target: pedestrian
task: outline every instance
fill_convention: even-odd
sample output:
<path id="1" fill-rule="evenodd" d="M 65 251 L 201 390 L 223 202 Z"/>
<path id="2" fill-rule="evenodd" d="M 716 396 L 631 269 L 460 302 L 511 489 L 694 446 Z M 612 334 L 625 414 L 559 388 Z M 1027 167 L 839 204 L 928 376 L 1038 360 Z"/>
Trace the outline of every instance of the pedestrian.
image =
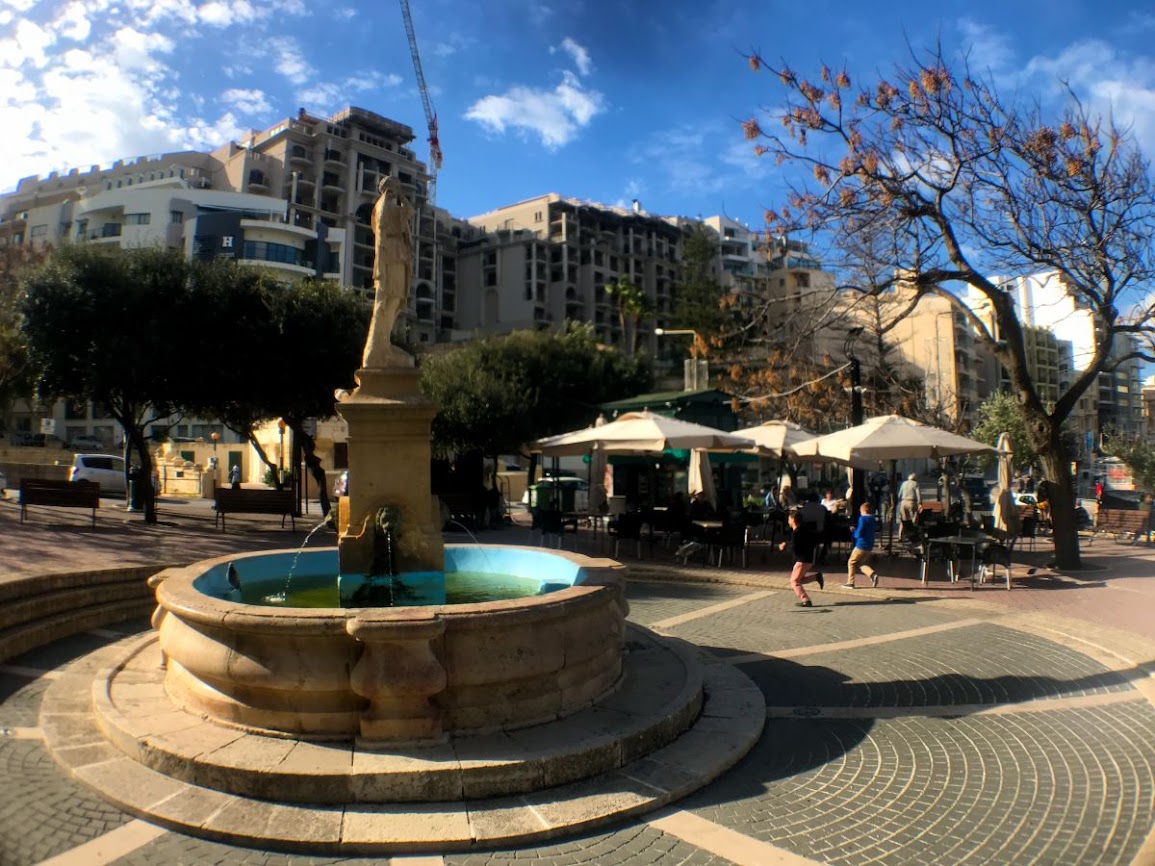
<path id="1" fill-rule="evenodd" d="M 918 507 L 921 502 L 921 494 L 916 473 L 911 473 L 906 480 L 900 486 L 898 493 L 899 503 L 900 539 L 902 538 L 904 525 L 915 521 L 918 514 Z"/>
<path id="2" fill-rule="evenodd" d="M 848 561 L 848 578 L 844 588 L 855 589 L 855 572 L 860 569 L 870 579 L 872 587 L 877 587 L 879 578 L 877 571 L 869 563 L 873 554 L 877 524 L 872 507 L 869 503 L 863 503 L 860 509 L 860 518 L 853 533 L 854 547 Z"/>
<path id="3" fill-rule="evenodd" d="M 792 538 L 793 553 L 795 561 L 790 580 L 791 586 L 799 600 L 795 605 L 801 607 L 812 607 L 812 602 L 805 590 L 803 584 L 816 581 L 820 589 L 824 589 L 824 577 L 822 573 L 812 569 L 815 549 L 819 538 L 809 527 L 805 525 L 797 512 L 791 512 L 788 516 L 788 521 L 793 533 Z M 785 550 L 787 545 L 785 541 L 779 544 L 779 550 Z"/>
<path id="4" fill-rule="evenodd" d="M 229 481 L 232 489 L 240 489 L 241 485 L 241 468 L 239 464 L 234 464 L 231 468 L 229 474 Z"/>

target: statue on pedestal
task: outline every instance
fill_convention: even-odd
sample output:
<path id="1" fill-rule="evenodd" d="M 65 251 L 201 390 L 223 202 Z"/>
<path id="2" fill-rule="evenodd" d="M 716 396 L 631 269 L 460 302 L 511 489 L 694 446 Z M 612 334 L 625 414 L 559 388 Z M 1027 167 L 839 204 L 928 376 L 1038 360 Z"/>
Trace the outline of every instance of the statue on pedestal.
<path id="1" fill-rule="evenodd" d="M 377 369 L 392 366 L 412 366 L 412 357 L 391 343 L 391 333 L 397 318 L 407 303 L 412 277 L 412 222 L 414 210 L 406 198 L 398 179 L 386 175 L 378 185 L 380 195 L 374 206 L 372 214 L 376 251 L 373 273 L 375 296 L 372 318 L 363 355 L 362 368 Z"/>

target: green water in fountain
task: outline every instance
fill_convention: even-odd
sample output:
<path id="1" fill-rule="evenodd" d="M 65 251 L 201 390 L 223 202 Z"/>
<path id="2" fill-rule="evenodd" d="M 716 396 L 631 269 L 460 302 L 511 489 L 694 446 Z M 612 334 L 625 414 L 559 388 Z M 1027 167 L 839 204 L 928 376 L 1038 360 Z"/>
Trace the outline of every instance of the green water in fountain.
<path id="1" fill-rule="evenodd" d="M 247 604 L 291 608 L 332 608 L 341 606 L 336 577 L 321 578 L 311 576 L 306 578 L 295 578 L 288 594 L 284 593 L 284 582 L 279 580 L 265 580 L 242 584 L 239 601 Z M 446 604 L 469 604 L 534 596 L 541 593 L 540 581 L 532 578 L 481 572 L 455 572 L 444 575 Z M 396 606 L 405 606 L 399 591 Z"/>

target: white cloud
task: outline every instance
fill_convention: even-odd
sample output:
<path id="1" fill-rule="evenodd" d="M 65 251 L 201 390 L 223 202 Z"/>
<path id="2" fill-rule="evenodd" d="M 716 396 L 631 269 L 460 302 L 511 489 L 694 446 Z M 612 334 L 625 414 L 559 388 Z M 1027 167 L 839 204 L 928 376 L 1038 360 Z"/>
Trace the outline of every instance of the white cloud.
<path id="1" fill-rule="evenodd" d="M 490 95 L 478 100 L 466 111 L 465 118 L 479 122 L 484 128 L 496 133 L 503 133 L 509 127 L 538 135 L 546 148 L 554 150 L 570 142 L 598 114 L 604 110 L 604 96 L 596 90 L 585 90 L 576 75 L 570 72 L 563 72 L 563 81 L 551 90 L 521 86 L 515 86 L 502 95 Z"/>
<path id="2" fill-rule="evenodd" d="M 12 68 L 19 68 L 26 64 L 40 69 L 48 63 L 47 49 L 56 41 L 52 33 L 26 18 L 18 21 L 11 37 L 0 41 L 0 65 Z"/>
<path id="3" fill-rule="evenodd" d="M 551 54 L 558 50 L 563 51 L 570 56 L 577 68 L 579 74 L 584 77 L 588 75 L 592 68 L 592 63 L 588 50 L 582 46 L 570 37 L 566 37 L 562 42 L 559 49 L 551 48 Z"/>
<path id="4" fill-rule="evenodd" d="M 272 111 L 272 107 L 269 102 L 264 91 L 257 89 L 249 89 L 231 88 L 220 94 L 220 101 L 243 114 L 263 114 Z"/>
<path id="5" fill-rule="evenodd" d="M 1031 59 L 1020 74 L 1021 79 L 1032 87 L 1049 91 L 1048 96 L 1056 100 L 1066 99 L 1065 82 L 1093 113 L 1112 118 L 1118 127 L 1132 130 L 1140 145 L 1148 155 L 1155 155 L 1155 62 L 1145 57 L 1126 57 L 1114 46 L 1100 40 L 1085 40 L 1070 45 L 1054 57 L 1038 56 Z"/>
<path id="6" fill-rule="evenodd" d="M 305 83 L 315 74 L 315 70 L 305 59 L 296 41 L 288 37 L 280 37 L 270 40 L 270 44 L 276 55 L 275 67 L 276 71 L 287 78 L 290 82 L 296 85 L 301 85 Z"/>
<path id="7" fill-rule="evenodd" d="M 316 82 L 296 93 L 296 97 L 303 107 L 322 113 L 328 113 L 352 102 L 352 94 L 375 91 L 397 87 L 404 80 L 398 75 L 369 71 L 334 82 Z"/>
<path id="8" fill-rule="evenodd" d="M 88 38 L 91 32 L 91 25 L 85 5 L 80 2 L 71 2 L 64 7 L 53 22 L 53 26 L 62 37 L 82 42 Z"/>
<path id="9" fill-rule="evenodd" d="M 1005 34 L 998 33 L 993 28 L 965 17 L 957 23 L 962 35 L 963 50 L 973 74 L 977 76 L 1006 69 L 1014 58 L 1014 44 Z"/>

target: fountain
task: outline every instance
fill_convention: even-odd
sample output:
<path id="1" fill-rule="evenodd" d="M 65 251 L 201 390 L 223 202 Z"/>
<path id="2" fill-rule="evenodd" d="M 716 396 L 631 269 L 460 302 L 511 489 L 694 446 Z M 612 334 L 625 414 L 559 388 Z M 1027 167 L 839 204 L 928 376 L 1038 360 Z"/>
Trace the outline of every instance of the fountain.
<path id="1" fill-rule="evenodd" d="M 336 408 L 348 423 L 349 492 L 338 501 L 338 547 L 231 556 L 164 570 L 149 580 L 156 593 L 155 634 L 110 654 L 92 688 L 92 752 L 76 749 L 80 734 L 58 739 L 50 724 L 46 738 L 55 755 L 81 779 L 126 809 L 191 833 L 324 851 L 365 852 L 464 847 L 546 837 L 661 805 L 709 781 L 754 746 L 765 717 L 760 691 L 726 665 L 700 663 L 695 650 L 627 624 L 623 567 L 610 560 L 534 548 L 444 544 L 430 480 L 430 429 L 436 407 L 421 394 L 413 359 L 388 341 L 410 283 L 408 205 L 388 178 L 373 213 L 378 245 L 374 314 L 354 393 L 339 393 Z M 429 839 L 419 840 L 409 814 L 389 806 L 412 801 L 446 817 Z M 74 713 L 76 686 L 74 682 L 45 696 L 45 713 Z M 305 825 L 289 820 L 291 804 L 341 804 L 337 822 L 311 811 Z M 490 824 L 482 820 L 487 807 L 473 803 L 465 827 L 458 801 L 517 795 L 520 805 L 495 799 Z M 551 803 L 578 803 L 574 818 L 545 821 Z M 474 589 L 496 570 L 504 576 L 481 597 Z M 605 773 L 605 794 L 586 788 Z M 629 776 L 610 776 L 630 764 Z M 623 797 L 622 784 L 640 791 Z"/>

